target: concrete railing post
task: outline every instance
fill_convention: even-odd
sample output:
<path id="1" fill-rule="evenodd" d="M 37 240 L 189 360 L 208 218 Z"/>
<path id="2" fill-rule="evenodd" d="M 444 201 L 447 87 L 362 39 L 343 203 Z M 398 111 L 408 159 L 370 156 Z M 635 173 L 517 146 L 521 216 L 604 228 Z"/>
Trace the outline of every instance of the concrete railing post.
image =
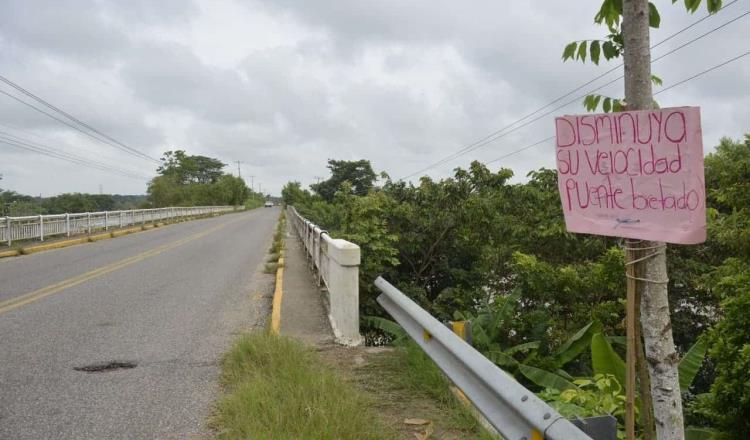
<path id="1" fill-rule="evenodd" d="M 66 232 L 66 236 L 69 237 L 70 237 L 71 233 L 70 228 L 70 214 L 68 213 L 66 213 L 65 222 Z"/>
<path id="2" fill-rule="evenodd" d="M 43 241 L 44 239 L 44 232 L 43 215 L 39 215 L 40 241 Z"/>
<path id="3" fill-rule="evenodd" d="M 359 277 L 360 249 L 357 245 L 344 240 L 330 238 L 327 236 L 321 237 L 327 241 L 327 256 L 329 260 L 328 265 L 327 281 L 329 294 L 330 312 L 329 317 L 334 335 L 339 343 L 350 346 L 361 345 L 363 340 L 359 332 Z"/>
<path id="4" fill-rule="evenodd" d="M 12 228 L 11 230 L 12 221 L 10 217 L 6 218 L 7 238 L 7 245 L 10 247 L 12 244 Z"/>
<path id="5" fill-rule="evenodd" d="M 105 211 L 104 216 L 104 230 L 107 231 L 108 229 L 108 211 Z"/>
<path id="6" fill-rule="evenodd" d="M 91 234 L 91 213 L 89 212 L 87 212 L 87 233 L 90 234 Z"/>

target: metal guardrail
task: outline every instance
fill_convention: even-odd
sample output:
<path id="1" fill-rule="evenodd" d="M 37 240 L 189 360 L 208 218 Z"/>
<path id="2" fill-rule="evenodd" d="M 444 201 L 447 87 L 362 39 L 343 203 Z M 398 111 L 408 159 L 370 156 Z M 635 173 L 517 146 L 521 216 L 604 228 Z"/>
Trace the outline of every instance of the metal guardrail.
<path id="1" fill-rule="evenodd" d="M 317 278 L 318 286 L 325 286 L 328 292 L 328 304 L 329 320 L 334 334 L 338 343 L 350 346 L 362 345 L 363 339 L 359 332 L 359 278 L 360 248 L 355 244 L 345 240 L 332 238 L 326 231 L 300 215 L 293 206 L 287 206 L 287 217 L 297 232 L 303 244 L 310 267 Z"/>
<path id="2" fill-rule="evenodd" d="M 125 227 L 168 219 L 232 211 L 236 208 L 230 206 L 203 206 L 199 207 L 172 207 L 149 209 L 84 213 L 71 213 L 52 215 L 43 215 L 16 217 L 0 217 L 0 242 L 11 246 L 14 241 L 19 240 L 38 239 L 42 242 L 47 237 L 64 235 L 68 236 L 82 234 L 89 234 L 94 231 Z"/>
<path id="3" fill-rule="evenodd" d="M 379 276 L 374 283 L 383 293 L 376 298 L 381 305 L 421 347 L 496 429 L 508 440 L 529 440 L 541 437 L 551 440 L 592 440 L 586 434 L 485 357 L 383 278 Z"/>

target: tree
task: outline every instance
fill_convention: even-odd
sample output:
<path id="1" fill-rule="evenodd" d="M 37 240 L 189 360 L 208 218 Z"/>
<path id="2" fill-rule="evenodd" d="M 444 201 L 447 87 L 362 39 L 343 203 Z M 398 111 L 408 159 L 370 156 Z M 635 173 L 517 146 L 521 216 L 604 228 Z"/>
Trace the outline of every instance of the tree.
<path id="1" fill-rule="evenodd" d="M 325 181 L 310 185 L 311 189 L 321 196 L 325 201 L 332 202 L 336 192 L 340 190 L 341 186 L 344 182 L 349 182 L 351 189 L 351 193 L 357 195 L 366 195 L 373 186 L 377 177 L 372 168 L 369 160 L 347 161 L 330 159 L 327 166 L 331 172 L 331 177 Z"/>
<path id="2" fill-rule="evenodd" d="M 720 260 L 709 274 L 704 275 L 704 284 L 711 287 L 709 292 L 721 301 L 720 320 L 709 332 L 709 356 L 714 366 L 716 377 L 708 394 L 701 395 L 693 404 L 692 410 L 704 416 L 710 423 L 726 432 L 731 439 L 744 439 L 750 431 L 750 388 L 747 381 L 747 372 L 750 368 L 750 261 L 747 257 L 750 253 L 750 135 L 746 135 L 744 142 L 724 138 L 714 152 L 705 157 L 707 191 L 709 207 L 709 232 L 713 240 L 712 247 L 702 254 L 713 261 Z"/>
<path id="3" fill-rule="evenodd" d="M 174 206 L 238 205 L 244 204 L 246 200 L 251 194 L 243 179 L 221 172 L 225 165 L 217 159 L 201 156 L 195 156 L 187 155 L 183 150 L 167 151 L 162 158 L 162 165 L 158 169 L 159 175 L 151 180 L 147 190 L 150 204 L 155 207 Z"/>
<path id="4" fill-rule="evenodd" d="M 42 200 L 42 207 L 47 214 L 75 213 L 76 212 L 96 212 L 113 210 L 115 205 L 115 200 L 111 195 L 99 194 L 66 193 Z"/>
<path id="5" fill-rule="evenodd" d="M 223 174 L 222 169 L 227 165 L 216 159 L 198 155 L 187 155 L 184 150 L 166 151 L 161 159 L 162 164 L 156 171 L 163 176 L 168 176 L 174 178 L 179 184 L 196 183 L 215 183 Z"/>
<path id="6" fill-rule="evenodd" d="M 308 204 L 312 196 L 308 191 L 301 188 L 301 183 L 297 181 L 289 182 L 282 188 L 282 199 L 285 204 L 291 206 L 299 206 Z"/>
<path id="7" fill-rule="evenodd" d="M 604 0 L 594 22 L 606 24 L 610 32 L 603 44 L 596 40 L 588 46 L 593 62 L 598 63 L 600 50 L 604 51 L 605 58 L 610 59 L 624 55 L 625 101 L 628 110 L 643 110 L 653 108 L 652 80 L 660 84 L 661 80 L 651 75 L 651 65 L 649 27 L 659 27 L 660 19 L 657 8 L 646 0 Z M 645 354 L 648 362 L 656 423 L 656 434 L 659 439 L 684 439 L 682 400 L 678 384 L 678 359 L 673 340 L 666 282 L 638 282 Z M 637 277 L 650 280 L 667 280 L 666 244 L 644 241 L 634 246 L 650 250 L 654 256 L 639 265 Z M 587 41 L 568 43 L 563 52 L 563 61 L 575 57 L 585 62 L 587 51 Z M 596 109 L 602 97 L 598 95 L 589 95 L 583 102 L 590 111 Z M 601 102 L 606 112 L 612 103 L 612 110 L 618 111 L 623 107 L 618 100 L 612 102 L 607 97 Z M 709 12 L 714 12 L 721 8 L 721 0 L 706 0 Z M 699 7 L 701 0 L 685 0 L 687 11 L 694 12 Z M 628 438 L 634 438 L 631 420 L 628 424 Z M 635 258 L 629 253 L 629 262 Z"/>

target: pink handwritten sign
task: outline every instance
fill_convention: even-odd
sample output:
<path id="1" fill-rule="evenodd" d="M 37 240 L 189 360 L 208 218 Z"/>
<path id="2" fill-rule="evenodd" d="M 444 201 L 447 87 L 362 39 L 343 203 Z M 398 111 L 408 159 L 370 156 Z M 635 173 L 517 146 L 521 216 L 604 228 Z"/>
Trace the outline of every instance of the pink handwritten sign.
<path id="1" fill-rule="evenodd" d="M 561 197 L 567 230 L 573 232 L 688 244 L 700 243 L 706 240 L 705 188 L 701 123 L 699 107 L 681 107 L 654 110 L 556 117 L 556 156 L 559 192 Z"/>

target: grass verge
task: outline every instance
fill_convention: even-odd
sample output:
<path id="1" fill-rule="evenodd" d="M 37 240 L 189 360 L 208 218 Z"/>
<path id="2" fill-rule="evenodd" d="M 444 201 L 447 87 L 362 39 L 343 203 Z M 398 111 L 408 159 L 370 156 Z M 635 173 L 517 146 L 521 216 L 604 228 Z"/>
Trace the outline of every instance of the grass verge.
<path id="1" fill-rule="evenodd" d="M 367 396 L 331 371 L 314 352 L 294 340 L 264 332 L 242 335 L 222 361 L 222 380 L 226 393 L 218 402 L 213 423 L 220 439 L 396 439 L 396 433 L 381 424 Z"/>
<path id="2" fill-rule="evenodd" d="M 467 408 L 455 397 L 450 389 L 451 382 L 428 356 L 414 343 L 409 341 L 368 357 L 367 362 L 357 373 L 357 380 L 362 387 L 378 399 L 379 409 L 382 414 L 393 419 L 392 425 L 400 428 L 404 434 L 409 434 L 409 428 L 402 424 L 405 416 L 429 419 L 434 423 L 438 438 L 455 439 L 467 438 L 478 439 L 496 439 L 483 428 Z"/>
<path id="3" fill-rule="evenodd" d="M 279 266 L 279 260 L 282 255 L 282 252 L 284 245 L 285 217 L 285 213 L 282 209 L 273 238 L 273 242 L 269 251 L 269 255 L 264 270 L 265 273 L 270 274 L 274 274 Z"/>

